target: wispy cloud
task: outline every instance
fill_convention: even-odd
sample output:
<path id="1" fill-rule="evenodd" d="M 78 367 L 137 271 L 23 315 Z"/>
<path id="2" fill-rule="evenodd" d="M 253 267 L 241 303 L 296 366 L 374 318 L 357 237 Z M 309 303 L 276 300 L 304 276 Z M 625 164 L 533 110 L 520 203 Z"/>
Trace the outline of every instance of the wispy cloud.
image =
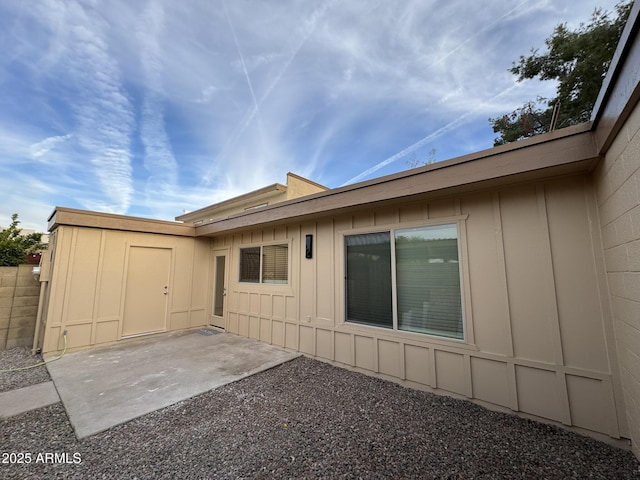
<path id="1" fill-rule="evenodd" d="M 51 47 L 48 54 L 48 76 L 54 76 L 68 83 L 60 92 L 62 101 L 68 102 L 68 106 L 74 114 L 75 138 L 91 164 L 79 166 L 82 170 L 90 169 L 97 178 L 103 197 L 83 202 L 87 207 L 117 213 L 125 213 L 130 205 L 132 192 L 131 183 L 131 156 L 130 148 L 131 134 L 134 127 L 132 107 L 126 92 L 123 88 L 120 69 L 109 49 L 107 34 L 108 26 L 95 11 L 79 2 L 63 2 L 52 0 L 46 3 L 49 14 L 43 18 L 51 32 Z"/>
<path id="2" fill-rule="evenodd" d="M 30 146 L 30 151 L 33 158 L 39 159 L 46 155 L 49 151 L 53 149 L 58 145 L 68 140 L 72 137 L 72 134 L 68 134 L 66 135 L 49 137 L 39 142 L 35 143 Z"/>
<path id="3" fill-rule="evenodd" d="M 202 90 L 201 95 L 197 100 L 196 98 L 196 103 L 208 103 L 218 90 L 214 85 L 208 85 L 207 87 Z"/>
<path id="4" fill-rule="evenodd" d="M 144 83 L 145 89 L 141 116 L 140 135 L 144 150 L 144 166 L 148 173 L 146 184 L 146 191 L 147 201 L 150 206 L 162 195 L 174 188 L 177 180 L 177 165 L 165 126 L 163 103 L 165 99 L 162 77 L 163 72 L 162 59 L 162 48 L 159 40 L 163 34 L 165 13 L 162 5 L 155 2 L 149 1 L 140 19 L 137 35 L 141 46 L 140 53 L 144 76 Z"/>
<path id="5" fill-rule="evenodd" d="M 253 64 L 258 65 L 284 59 L 275 69 L 275 74 L 266 87 L 259 100 L 257 100 L 249 75 L 244 57 L 241 52 L 235 30 L 225 4 L 224 12 L 233 36 L 236 48 L 240 56 L 243 72 L 249 86 L 253 103 L 252 109 L 244 117 L 224 143 L 217 160 L 206 172 L 202 179 L 204 185 L 209 185 L 213 176 L 212 172 L 220 160 L 229 155 L 229 150 L 236 144 L 259 113 L 261 107 L 267 100 L 275 88 L 279 85 L 287 71 L 325 16 L 330 8 L 334 5 L 335 1 L 330 0 L 315 8 L 303 21 L 296 25 L 301 31 L 297 44 L 285 55 L 280 54 L 274 55 L 260 56 Z M 264 161 L 264 127 L 261 121 L 259 125 Z M 289 84 L 283 89 L 288 91 Z M 274 159 L 281 162 L 286 159 Z M 309 170 L 308 166 L 303 170 Z"/>
<path id="6" fill-rule="evenodd" d="M 29 136 L 16 132 L 4 125 L 0 125 L 0 155 L 3 159 L 3 163 L 7 164 L 14 163 L 22 163 L 30 158 L 31 154 L 30 146 L 32 145 L 33 139 Z"/>
<path id="7" fill-rule="evenodd" d="M 484 24 L 481 28 L 469 33 L 464 39 L 453 48 L 446 52 L 435 60 L 435 63 L 442 63 L 465 46 L 470 43 L 477 40 L 477 38 L 493 28 L 505 19 L 517 12 L 522 13 L 523 6 L 531 3 L 527 0 L 525 0 L 517 4 L 505 13 L 492 21 Z M 537 6 L 532 7 L 536 8 Z"/>
<path id="8" fill-rule="evenodd" d="M 435 131 L 406 148 L 382 161 L 345 182 L 343 186 L 360 180 L 368 177 L 377 171 L 390 164 L 408 155 L 438 138 L 442 136 L 463 124 L 479 110 L 483 104 L 478 104 L 474 109 L 467 112 Z M 491 98 L 485 103 L 489 103 L 515 89 L 517 85 L 513 85 Z"/>
<path id="9" fill-rule="evenodd" d="M 491 146 L 494 136 L 487 119 L 510 111 L 535 96 L 553 94 L 554 86 L 534 81 L 517 84 L 508 70 L 512 62 L 535 46 L 539 48 L 557 23 L 565 21 L 572 25 L 587 20 L 596 5 L 611 10 L 617 0 L 541 0 L 536 2 L 489 0 L 484 2 L 407 0 L 400 2 L 362 0 L 301 2 L 297 0 L 266 2 L 131 0 L 35 0 L 0 3 L 0 86 L 11 94 L 0 96 L 0 182 L 0 190 L 11 186 L 11 178 L 24 178 L 25 168 L 43 184 L 31 184 L 30 200 L 44 213 L 52 204 L 166 218 L 284 179 L 291 170 L 331 187 L 406 168 L 400 160 L 409 153 L 420 157 L 434 147 L 440 160 Z M 6 198 L 18 206 L 25 193 L 16 192 Z"/>
<path id="10" fill-rule="evenodd" d="M 253 87 L 250 77 L 248 73 L 244 58 L 233 23 L 230 17 L 227 9 L 226 4 L 223 0 L 223 10 L 234 41 L 235 46 L 241 63 L 243 73 L 246 80 L 247 84 L 251 97 L 255 111 L 258 112 L 259 109 L 258 104 Z"/>

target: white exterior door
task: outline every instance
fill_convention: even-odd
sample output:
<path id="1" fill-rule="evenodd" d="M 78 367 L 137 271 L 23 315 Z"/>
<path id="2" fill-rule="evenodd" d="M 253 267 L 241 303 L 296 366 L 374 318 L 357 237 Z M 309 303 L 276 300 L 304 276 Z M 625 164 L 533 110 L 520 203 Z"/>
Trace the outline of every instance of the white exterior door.
<path id="1" fill-rule="evenodd" d="M 211 325 L 220 328 L 226 328 L 226 318 L 227 308 L 226 301 L 228 281 L 228 267 L 227 263 L 228 255 L 228 249 L 222 250 L 214 250 L 212 262 L 213 280 L 212 303 L 210 322 Z"/>

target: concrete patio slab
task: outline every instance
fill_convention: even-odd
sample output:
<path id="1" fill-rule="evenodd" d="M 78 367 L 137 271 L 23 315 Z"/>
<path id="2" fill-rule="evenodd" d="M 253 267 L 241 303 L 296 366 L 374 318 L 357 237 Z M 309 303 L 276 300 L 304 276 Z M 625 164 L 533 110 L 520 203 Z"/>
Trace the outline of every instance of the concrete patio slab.
<path id="1" fill-rule="evenodd" d="M 227 333 L 212 334 L 213 330 L 203 329 L 162 336 L 148 337 L 116 345 L 71 353 L 47 366 L 78 438 L 83 438 L 143 415 L 291 360 L 300 354 Z"/>
<path id="2" fill-rule="evenodd" d="M 53 382 L 49 381 L 38 384 L 0 393 L 0 417 L 6 418 L 35 409 L 40 408 L 56 403 L 60 401 L 59 397 Z"/>

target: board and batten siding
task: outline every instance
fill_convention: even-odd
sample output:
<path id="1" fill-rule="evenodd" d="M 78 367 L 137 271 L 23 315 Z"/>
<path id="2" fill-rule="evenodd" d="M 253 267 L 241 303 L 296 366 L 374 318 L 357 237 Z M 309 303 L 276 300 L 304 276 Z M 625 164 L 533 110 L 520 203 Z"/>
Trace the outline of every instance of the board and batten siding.
<path id="1" fill-rule="evenodd" d="M 483 192 L 453 198 L 427 199 L 396 206 L 379 206 L 339 216 L 214 237 L 212 248 L 229 247 L 230 266 L 227 331 L 298 351 L 310 356 L 417 388 L 457 395 L 501 408 L 616 437 L 626 435 L 626 421 L 620 407 L 620 389 L 613 378 L 612 359 L 616 362 L 615 343 L 612 332 L 595 198 L 589 175 L 577 175 Z M 459 218 L 465 338 L 463 342 L 382 328 L 345 323 L 343 234 L 425 224 L 449 223 Z M 238 282 L 240 247 L 275 242 L 289 243 L 290 275 L 288 285 L 258 285 Z M 304 259 L 304 243 L 306 234 L 313 235 L 313 259 Z"/>
<path id="2" fill-rule="evenodd" d="M 170 252 L 169 279 L 165 331 L 173 331 L 196 327 L 207 323 L 209 272 L 209 240 L 167 235 L 61 225 L 53 233 L 55 246 L 51 263 L 51 275 L 43 316 L 44 337 L 42 343 L 42 353 L 62 350 L 64 343 L 62 332 L 67 331 L 68 348 L 73 349 L 114 342 L 123 338 L 123 320 L 129 252 L 131 248 L 145 248 L 163 253 Z M 144 299 L 129 298 L 129 302 L 143 302 Z"/>

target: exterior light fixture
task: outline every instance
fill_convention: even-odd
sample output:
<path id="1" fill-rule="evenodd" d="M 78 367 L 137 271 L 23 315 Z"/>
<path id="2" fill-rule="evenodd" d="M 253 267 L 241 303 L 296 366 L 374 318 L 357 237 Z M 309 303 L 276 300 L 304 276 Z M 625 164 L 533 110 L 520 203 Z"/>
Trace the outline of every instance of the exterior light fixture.
<path id="1" fill-rule="evenodd" d="M 305 258 L 307 259 L 311 259 L 313 255 L 313 235 L 311 234 L 307 234 L 306 237 L 305 254 Z"/>

